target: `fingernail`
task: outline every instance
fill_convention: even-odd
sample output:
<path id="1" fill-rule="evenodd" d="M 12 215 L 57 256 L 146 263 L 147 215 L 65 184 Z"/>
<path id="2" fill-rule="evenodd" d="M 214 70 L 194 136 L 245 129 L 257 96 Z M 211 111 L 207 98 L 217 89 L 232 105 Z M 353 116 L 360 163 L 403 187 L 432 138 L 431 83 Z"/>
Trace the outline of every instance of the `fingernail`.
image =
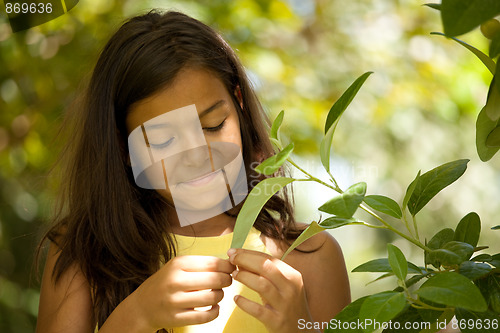
<path id="1" fill-rule="evenodd" d="M 227 253 L 228 257 L 231 257 L 236 251 L 236 249 L 232 248 L 228 250 Z"/>
<path id="2" fill-rule="evenodd" d="M 239 297 L 239 295 L 235 295 L 237 296 L 233 296 L 235 297 L 233 298 L 235 302 L 236 302 Z"/>
<path id="3" fill-rule="evenodd" d="M 237 274 L 238 274 L 238 270 L 234 270 L 231 274 L 233 278 L 234 279 L 235 279 Z"/>

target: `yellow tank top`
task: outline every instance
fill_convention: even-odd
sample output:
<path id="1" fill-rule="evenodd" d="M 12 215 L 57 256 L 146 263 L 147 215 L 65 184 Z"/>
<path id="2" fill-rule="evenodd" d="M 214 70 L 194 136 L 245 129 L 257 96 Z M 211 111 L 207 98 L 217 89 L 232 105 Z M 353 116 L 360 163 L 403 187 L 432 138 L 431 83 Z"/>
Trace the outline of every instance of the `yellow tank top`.
<path id="1" fill-rule="evenodd" d="M 224 298 L 219 304 L 220 308 L 219 315 L 215 320 L 204 324 L 181 327 L 174 329 L 174 333 L 243 333 L 267 333 L 268 331 L 262 323 L 236 306 L 233 299 L 235 295 L 241 295 L 255 302 L 263 304 L 259 294 L 238 282 L 233 280 L 232 285 L 223 289 L 224 291 Z M 227 256 L 226 252 L 230 247 L 233 233 L 220 236 L 208 237 L 195 237 L 175 235 L 177 242 L 177 255 L 201 255 L 214 256 L 225 259 Z M 254 228 L 252 228 L 245 242 L 243 248 L 264 252 L 270 254 L 260 238 L 260 231 Z"/>

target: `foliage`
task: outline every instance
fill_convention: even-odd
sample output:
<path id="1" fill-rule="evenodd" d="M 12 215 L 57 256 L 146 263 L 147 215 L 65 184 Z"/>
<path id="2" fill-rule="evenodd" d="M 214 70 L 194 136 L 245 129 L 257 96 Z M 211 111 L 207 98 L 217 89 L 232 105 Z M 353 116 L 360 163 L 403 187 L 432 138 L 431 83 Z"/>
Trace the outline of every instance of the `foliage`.
<path id="1" fill-rule="evenodd" d="M 445 34 L 440 34 L 451 38 L 468 49 L 479 58 L 493 75 L 491 82 L 485 107 L 481 111 L 478 116 L 476 124 L 476 144 L 478 153 L 482 161 L 487 161 L 495 155 L 500 148 L 500 83 L 498 83 L 500 75 L 500 66 L 492 60 L 500 54 L 500 27 L 500 23 L 493 18 L 500 14 L 500 2 L 493 0 L 477 0 L 473 1 L 465 0 L 443 0 L 442 5 L 434 8 L 440 10 Z M 488 38 L 491 39 L 489 56 L 470 45 L 454 37 L 464 34 L 481 25 L 483 34 Z"/>
<path id="2" fill-rule="evenodd" d="M 241 58 L 264 106 L 273 117 L 284 107 L 287 111 L 283 133 L 294 133 L 294 153 L 297 159 L 305 159 L 319 151 L 319 144 L 324 136 L 324 112 L 352 80 L 352 74 L 365 67 L 374 70 L 362 95 L 358 96 L 342 119 L 343 125 L 335 134 L 337 143 L 332 154 L 331 168 L 335 171 L 339 185 L 345 188 L 366 178 L 365 166 L 377 166 L 380 171 L 369 182 L 371 189 L 383 188 L 387 195 L 396 198 L 406 190 L 400 186 L 420 167 L 440 164 L 442 160 L 454 160 L 463 155 L 473 156 L 468 144 L 474 126 L 468 126 L 476 116 L 490 74 L 472 57 L 451 43 L 444 43 L 438 38 L 427 38 L 428 31 L 438 30 L 437 21 L 422 4 L 425 0 L 357 0 L 353 1 L 271 0 L 172 0 L 152 1 L 81 0 L 69 13 L 43 25 L 17 33 L 11 33 L 5 16 L 0 17 L 0 332 L 33 333 L 38 309 L 39 285 L 33 266 L 33 250 L 42 232 L 46 229 L 58 179 L 57 174 L 48 175 L 65 137 L 56 137 L 65 111 L 85 85 L 100 50 L 110 35 L 126 18 L 155 8 L 178 9 L 218 29 Z M 484 221 L 493 221 L 500 211 L 492 202 L 500 193 L 491 180 L 498 176 L 499 159 L 480 165 L 471 157 L 470 170 L 453 186 L 454 192 L 446 191 L 431 201 L 430 208 L 417 213 L 422 221 L 432 218 L 433 224 L 419 224 L 419 232 L 431 235 L 429 228 L 456 220 L 470 210 L 480 211 Z M 346 228 L 348 232 L 360 233 L 356 242 L 343 237 L 344 229 L 334 229 L 350 266 L 385 249 L 385 244 L 393 240 L 392 234 L 359 228 Z M 306 199 L 296 190 L 297 214 L 310 216 L 308 202 L 321 194 L 308 191 Z M 361 298 L 367 289 L 361 287 L 367 274 L 354 273 L 350 275 L 353 295 Z M 333 227 L 357 220 L 329 217 L 319 223 Z M 483 50 L 483 38 L 473 32 L 465 40 Z M 369 289 L 383 288 L 385 279 Z M 373 204 L 367 195 L 364 202 L 368 205 Z M 441 214 L 432 213 L 439 206 Z M 489 235 L 483 232 L 483 242 Z"/>
<path id="3" fill-rule="evenodd" d="M 438 231 L 427 241 L 421 242 L 416 216 L 437 194 L 460 178 L 466 170 L 469 159 L 462 159 L 446 163 L 424 173 L 419 172 L 415 178 L 408 186 L 401 205 L 391 198 L 380 195 L 366 196 L 367 185 L 363 182 L 354 184 L 344 191 L 339 186 L 330 169 L 330 151 L 334 132 L 340 118 L 371 72 L 359 77 L 334 104 L 328 113 L 325 124 L 325 134 L 320 147 L 320 159 L 329 177 L 329 183 L 323 181 L 306 171 L 291 159 L 289 146 L 283 149 L 278 129 L 283 121 L 282 111 L 272 125 L 272 138 L 279 153 L 260 164 L 275 171 L 286 161 L 302 172 L 307 178 L 296 178 L 292 181 L 314 181 L 340 194 L 320 206 L 317 210 L 333 215 L 322 222 L 313 221 L 285 253 L 282 259 L 301 243 L 323 230 L 348 225 L 362 225 L 366 227 L 389 230 L 411 242 L 423 251 L 424 266 L 418 266 L 408 261 L 402 251 L 393 244 L 387 244 L 388 257 L 372 260 L 355 268 L 353 272 L 385 272 L 377 280 L 391 276 L 397 277 L 398 286 L 393 290 L 385 291 L 361 298 L 349 305 L 334 318 L 339 321 L 356 322 L 372 322 L 363 328 L 363 332 L 372 332 L 378 328 L 373 322 L 384 323 L 393 320 L 399 322 L 432 322 L 436 325 L 425 332 L 438 332 L 437 322 L 450 320 L 453 314 L 461 324 L 470 319 L 481 319 L 481 323 L 473 325 L 459 325 L 463 332 L 497 332 L 500 324 L 500 253 L 492 255 L 482 254 L 472 257 L 477 252 L 488 248 L 488 246 L 478 246 L 481 229 L 480 217 L 473 211 L 460 220 L 455 229 L 447 228 Z M 500 13 L 499 2 L 492 1 L 443 0 L 442 4 L 430 6 L 441 11 L 446 36 L 452 37 L 469 31 Z M 491 70 L 496 67 L 485 109 L 491 123 L 500 121 L 500 103 L 497 97 L 500 92 L 495 82 L 499 69 L 493 60 L 477 49 L 461 41 L 456 40 L 475 54 Z M 483 139 L 477 141 L 479 156 L 484 161 L 489 160 L 500 148 L 494 145 L 498 142 L 499 128 L 478 122 L 477 135 Z M 366 211 L 378 220 L 377 224 L 368 223 L 353 216 L 359 208 Z M 251 224 L 254 220 L 253 216 L 239 214 L 239 223 Z M 345 328 L 331 327 L 324 332 L 346 332 Z M 251 205 L 255 199 L 251 198 L 242 206 Z M 392 221 L 382 217 L 379 213 L 391 216 Z M 403 232 L 399 230 L 399 225 L 407 229 Z M 334 219 L 336 223 L 326 223 Z M 387 327 L 383 332 L 391 332 Z M 237 235 L 244 239 L 246 235 Z"/>

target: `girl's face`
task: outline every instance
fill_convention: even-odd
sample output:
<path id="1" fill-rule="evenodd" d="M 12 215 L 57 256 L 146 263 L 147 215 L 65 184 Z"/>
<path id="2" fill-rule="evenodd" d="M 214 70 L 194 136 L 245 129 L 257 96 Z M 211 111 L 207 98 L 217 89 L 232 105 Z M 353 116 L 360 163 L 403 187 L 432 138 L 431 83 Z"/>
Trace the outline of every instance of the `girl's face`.
<path id="1" fill-rule="evenodd" d="M 200 211 L 209 210 L 216 206 L 229 206 L 222 209 L 219 214 L 231 208 L 231 202 L 228 196 L 228 191 L 237 181 L 238 176 L 245 175 L 241 171 L 242 163 L 241 154 L 242 146 L 238 115 L 232 97 L 223 84 L 213 73 L 202 69 L 187 68 L 180 71 L 172 83 L 155 95 L 135 103 L 130 108 L 126 120 L 127 133 L 140 136 L 144 135 L 148 152 L 143 154 L 143 158 L 162 162 L 156 164 L 161 171 L 155 173 L 165 184 L 166 189 L 152 186 L 168 201 L 174 204 L 179 216 L 179 209 Z M 129 137 L 129 151 L 134 169 L 134 148 Z M 147 176 L 151 182 L 151 174 Z M 246 176 L 244 181 L 246 189 Z"/>

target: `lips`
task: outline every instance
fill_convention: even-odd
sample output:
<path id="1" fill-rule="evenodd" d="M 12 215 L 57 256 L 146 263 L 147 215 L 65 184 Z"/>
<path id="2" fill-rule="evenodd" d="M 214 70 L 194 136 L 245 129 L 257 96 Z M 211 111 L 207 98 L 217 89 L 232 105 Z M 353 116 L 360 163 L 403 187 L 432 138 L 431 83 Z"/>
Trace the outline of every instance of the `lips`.
<path id="1" fill-rule="evenodd" d="M 179 185 L 200 186 L 208 183 L 214 179 L 221 171 L 220 168 L 219 170 L 209 173 L 194 179 L 186 181 L 181 182 L 177 185 Z"/>

